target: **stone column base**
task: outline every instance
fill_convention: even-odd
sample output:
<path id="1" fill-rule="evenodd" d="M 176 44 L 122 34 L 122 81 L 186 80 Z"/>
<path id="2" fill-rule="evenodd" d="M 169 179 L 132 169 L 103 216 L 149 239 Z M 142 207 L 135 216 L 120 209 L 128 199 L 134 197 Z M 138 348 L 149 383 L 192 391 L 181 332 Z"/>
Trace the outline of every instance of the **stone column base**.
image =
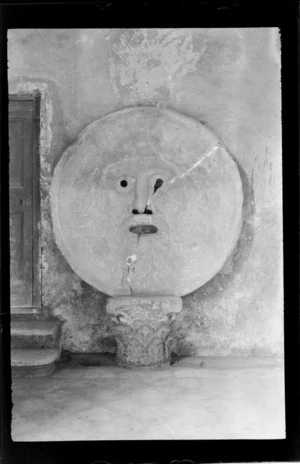
<path id="1" fill-rule="evenodd" d="M 126 367 L 149 366 L 157 366 L 170 361 L 173 323 L 176 317 L 176 313 L 180 312 L 182 305 L 182 300 L 178 297 L 144 297 L 131 296 L 127 297 L 114 297 L 109 299 L 107 303 L 106 309 L 111 318 L 111 327 L 117 343 L 117 361 L 118 365 Z"/>

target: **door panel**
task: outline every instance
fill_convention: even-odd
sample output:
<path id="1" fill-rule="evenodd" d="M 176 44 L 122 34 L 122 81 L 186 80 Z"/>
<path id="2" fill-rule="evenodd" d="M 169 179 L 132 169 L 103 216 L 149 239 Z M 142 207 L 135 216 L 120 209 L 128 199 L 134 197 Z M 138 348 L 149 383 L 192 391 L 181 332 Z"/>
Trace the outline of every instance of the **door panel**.
<path id="1" fill-rule="evenodd" d="M 23 183 L 24 169 L 22 152 L 23 150 L 22 142 L 24 137 L 24 121 L 20 120 L 15 120 L 10 122 L 10 135 L 9 139 L 10 143 L 10 186 L 13 188 L 23 188 Z"/>
<path id="2" fill-rule="evenodd" d="M 34 271 L 35 267 L 34 238 L 34 206 L 33 202 L 34 188 L 36 181 L 33 177 L 33 164 L 35 160 L 33 143 L 34 131 L 34 100 L 25 100 L 21 101 L 10 101 L 9 106 L 9 154 L 10 158 L 9 169 L 10 193 L 10 251 L 11 293 L 11 306 L 34 306 Z"/>
<path id="3" fill-rule="evenodd" d="M 11 235 L 10 251 L 11 261 L 11 283 L 14 285 L 23 280 L 23 217 L 23 212 L 13 212 L 10 219 Z"/>

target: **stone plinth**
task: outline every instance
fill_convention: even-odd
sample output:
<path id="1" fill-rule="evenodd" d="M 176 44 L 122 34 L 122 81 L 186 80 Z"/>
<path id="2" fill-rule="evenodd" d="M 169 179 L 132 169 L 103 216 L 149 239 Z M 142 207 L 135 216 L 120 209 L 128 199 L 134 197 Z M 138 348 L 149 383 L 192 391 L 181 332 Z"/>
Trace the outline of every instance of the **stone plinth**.
<path id="1" fill-rule="evenodd" d="M 117 360 L 118 364 L 125 367 L 154 366 L 169 362 L 171 354 L 172 330 L 176 315 L 182 309 L 182 300 L 178 297 L 155 297 L 121 297 L 109 298 L 106 309 L 111 318 L 111 327 L 117 343 Z"/>

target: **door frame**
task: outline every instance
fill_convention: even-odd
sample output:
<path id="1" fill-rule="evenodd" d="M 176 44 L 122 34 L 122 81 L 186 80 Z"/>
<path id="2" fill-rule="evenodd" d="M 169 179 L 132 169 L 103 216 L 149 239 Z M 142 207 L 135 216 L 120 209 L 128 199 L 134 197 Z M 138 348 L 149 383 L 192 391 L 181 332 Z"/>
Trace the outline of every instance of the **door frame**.
<path id="1" fill-rule="evenodd" d="M 33 173 L 32 177 L 33 181 L 32 213 L 33 227 L 32 229 L 33 233 L 32 237 L 33 245 L 32 260 L 33 258 L 32 277 L 32 307 L 40 308 L 42 306 L 41 295 L 41 260 L 40 235 L 41 227 L 40 223 L 41 217 L 40 194 L 40 118 L 41 96 L 39 91 L 34 91 L 33 93 L 23 94 L 9 94 L 8 99 L 8 103 L 15 101 L 33 101 L 32 130 L 33 130 L 32 139 L 32 151 Z M 27 306 L 14 306 L 14 308 L 31 308 Z M 10 120 L 8 117 L 8 124 Z"/>

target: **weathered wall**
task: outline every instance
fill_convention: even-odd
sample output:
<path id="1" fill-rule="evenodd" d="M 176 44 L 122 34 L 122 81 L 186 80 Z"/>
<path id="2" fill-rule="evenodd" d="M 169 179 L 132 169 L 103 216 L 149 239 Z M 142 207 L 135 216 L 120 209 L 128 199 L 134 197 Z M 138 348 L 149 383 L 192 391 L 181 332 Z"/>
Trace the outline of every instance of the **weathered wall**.
<path id="1" fill-rule="evenodd" d="M 41 147 L 41 185 L 42 303 L 64 322 L 64 348 L 73 351 L 115 351 L 115 345 L 105 317 L 106 296 L 93 289 L 74 274 L 54 243 L 51 223 L 48 193 L 53 169 L 64 150 L 88 123 L 110 112 L 134 105 L 160 105 L 179 111 L 204 123 L 221 139 L 239 166 L 244 188 L 244 224 L 237 248 L 220 273 L 203 287 L 183 298 L 183 309 L 178 320 L 174 349 L 177 353 L 201 355 L 264 355 L 281 354 L 283 350 L 281 176 L 280 69 L 280 45 L 278 29 L 247 29 L 125 30 L 10 30 L 8 36 L 9 70 L 9 93 L 22 93 L 40 89 L 42 96 Z"/>

